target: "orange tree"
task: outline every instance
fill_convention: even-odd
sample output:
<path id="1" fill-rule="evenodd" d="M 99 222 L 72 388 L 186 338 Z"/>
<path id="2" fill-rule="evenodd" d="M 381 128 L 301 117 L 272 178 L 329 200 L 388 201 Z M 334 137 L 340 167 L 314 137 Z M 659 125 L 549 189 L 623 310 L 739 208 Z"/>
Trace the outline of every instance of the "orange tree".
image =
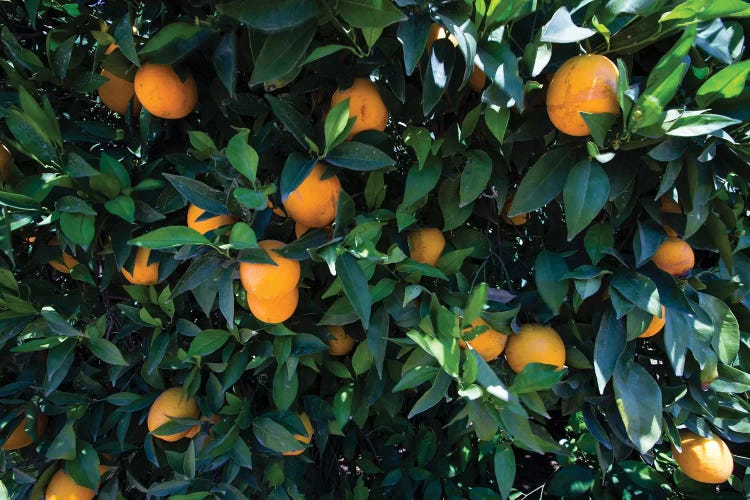
<path id="1" fill-rule="evenodd" d="M 0 2 L 0 208 L 0 398 L 1 487 L 11 498 L 216 498 L 517 497 L 532 488 L 557 496 L 672 498 L 721 492 L 723 498 L 744 498 L 750 491 L 746 442 L 750 437 L 750 253 L 746 231 L 750 148 L 750 62 L 743 60 L 749 6 L 741 0 L 626 1 L 215 0 L 72 3 L 8 0 Z"/>

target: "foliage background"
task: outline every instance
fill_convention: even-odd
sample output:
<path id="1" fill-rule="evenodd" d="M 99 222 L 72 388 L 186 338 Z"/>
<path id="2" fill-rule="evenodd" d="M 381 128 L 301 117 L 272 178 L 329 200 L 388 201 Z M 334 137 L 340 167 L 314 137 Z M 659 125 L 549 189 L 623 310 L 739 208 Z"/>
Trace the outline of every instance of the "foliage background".
<path id="1" fill-rule="evenodd" d="M 13 498 L 39 497 L 53 472 L 62 465 L 81 485 L 98 486 L 97 462 L 114 465 L 101 484 L 100 498 L 381 497 L 516 497 L 520 488 L 553 495 L 662 498 L 714 492 L 677 471 L 668 448 L 680 426 L 725 437 L 735 456 L 735 476 L 720 489 L 722 498 L 745 497 L 750 379 L 750 288 L 747 223 L 750 92 L 746 86 L 750 63 L 743 59 L 750 9 L 740 0 L 533 2 L 519 0 L 435 2 L 368 0 L 74 2 L 0 1 L 0 137 L 15 155 L 14 172 L 1 194 L 0 277 L 3 437 L 18 423 L 17 407 L 51 416 L 47 432 L 35 447 L 2 455 L 2 481 Z M 293 222 L 272 214 L 266 203 L 278 203 L 319 159 L 334 167 L 344 186 L 331 239 L 320 229 L 288 245 L 286 254 L 303 262 L 300 307 L 285 325 L 260 325 L 247 311 L 235 274 L 238 261 L 263 259 L 255 239 L 293 240 Z M 619 65 L 621 118 L 592 114 L 590 139 L 568 138 L 554 131 L 544 108 L 545 86 L 559 64 L 583 51 L 603 53 Z M 179 65 L 199 82 L 197 112 L 179 121 L 113 115 L 95 98 L 101 66 L 127 78 L 144 61 Z M 568 368 L 562 373 L 537 365 L 515 376 L 502 358 L 490 364 L 456 347 L 456 315 L 470 322 L 486 301 L 485 320 L 505 333 L 525 322 L 550 322 L 566 340 Z M 221 421 L 192 440 L 158 443 L 145 431 L 147 408 L 164 388 L 184 384 L 206 414 L 220 414 Z M 369 131 L 342 143 L 343 125 L 326 115 L 330 95 L 359 75 L 375 79 L 392 117 L 386 133 Z M 696 251 L 696 266 L 686 280 L 671 278 L 648 260 L 664 237 L 661 223 L 668 222 Z M 183 229 L 187 202 L 217 213 L 228 211 L 243 220 L 230 234 L 209 241 Z M 406 229 L 439 226 L 449 243 L 436 269 L 407 259 Z M 160 262 L 159 285 L 128 286 L 118 269 L 131 266 L 136 245 L 151 247 Z M 353 355 L 336 360 L 327 353 L 325 324 L 342 324 L 359 341 Z M 282 457 L 301 428 L 293 413 L 305 410 L 315 425 L 314 445 L 300 457 Z M 81 263 L 65 276 L 44 265 L 60 252 L 49 244 L 53 236 Z M 663 303 L 668 308 L 665 332 L 648 341 L 634 339 Z M 423 51 L 431 21 L 454 33 L 459 46 L 438 39 L 430 56 Z M 467 88 L 473 62 L 487 73 L 490 85 L 480 95 Z M 685 215 L 662 215 L 657 202 L 663 193 L 677 194 Z M 511 213 L 532 212 L 528 225 L 507 225 L 499 213 L 512 193 Z M 561 467 L 554 473 L 539 468 L 553 458 Z M 111 42 L 121 51 L 103 56 Z"/>

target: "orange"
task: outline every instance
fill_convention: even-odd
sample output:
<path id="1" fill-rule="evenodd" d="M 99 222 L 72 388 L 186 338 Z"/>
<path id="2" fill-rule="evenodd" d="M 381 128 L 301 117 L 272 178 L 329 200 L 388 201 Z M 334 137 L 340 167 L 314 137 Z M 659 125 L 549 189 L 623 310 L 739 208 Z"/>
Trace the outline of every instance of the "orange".
<path id="1" fill-rule="evenodd" d="M 287 217 L 287 215 L 284 211 L 280 206 L 274 206 L 274 205 L 270 200 L 266 203 L 268 208 L 272 208 L 272 212 L 277 215 L 281 217 Z"/>
<path id="2" fill-rule="evenodd" d="M 26 431 L 27 418 L 25 415 L 22 420 L 10 434 L 3 444 L 1 449 L 6 450 L 14 450 L 23 448 L 33 443 L 31 436 Z M 48 420 L 47 416 L 43 414 L 38 414 L 36 421 L 36 431 L 37 437 L 41 437 L 46 428 Z"/>
<path id="3" fill-rule="evenodd" d="M 355 344 L 353 337 L 349 336 L 341 326 L 330 325 L 326 327 L 330 333 L 334 338 L 326 341 L 329 347 L 328 351 L 330 355 L 343 356 L 351 352 Z"/>
<path id="4" fill-rule="evenodd" d="M 153 115 L 161 118 L 172 119 L 178 119 L 186 116 L 193 111 L 197 103 L 197 85 L 192 76 L 188 75 L 183 81 L 170 65 L 164 65 L 145 63 L 136 73 L 134 81 L 136 95 L 141 104 Z"/>
<path id="5" fill-rule="evenodd" d="M 492 328 L 481 318 L 477 318 L 471 322 L 471 327 L 483 326 L 487 326 L 488 329 L 471 340 L 467 342 L 463 340 L 459 340 L 459 347 L 462 349 L 467 349 L 467 344 L 473 348 L 484 360 L 488 362 L 497 358 L 503 351 L 506 345 L 508 339 L 507 335 L 503 334 Z M 471 330 L 471 328 L 467 328 L 465 331 Z"/>
<path id="6" fill-rule="evenodd" d="M 417 230 L 410 231 L 408 235 L 408 240 L 411 258 L 418 262 L 435 266 L 439 259 L 446 244 L 445 239 L 441 231 L 436 228 L 425 228 Z"/>
<path id="7" fill-rule="evenodd" d="M 695 261 L 694 252 L 688 243 L 676 237 L 668 237 L 656 250 L 651 259 L 658 268 L 674 276 L 681 276 L 686 274 L 694 267 Z"/>
<path id="8" fill-rule="evenodd" d="M 72 267 L 73 267 L 81 263 L 75 259 L 75 258 L 66 252 L 62 252 L 61 259 L 57 259 L 49 261 L 48 264 L 59 272 L 64 273 L 69 273 Z M 56 246 L 58 243 L 57 237 L 53 237 L 49 243 L 52 246 Z"/>
<path id="9" fill-rule="evenodd" d="M 725 442 L 718 435 L 707 439 L 689 431 L 684 430 L 680 432 L 682 452 L 678 452 L 674 445 L 671 445 L 673 456 L 684 473 L 693 480 L 705 483 L 716 484 L 725 482 L 732 474 L 734 465 L 731 453 Z"/>
<path id="10" fill-rule="evenodd" d="M 98 88 L 99 96 L 103 104 L 111 110 L 121 115 L 126 113 L 128 104 L 132 101 L 135 94 L 133 82 L 123 78 L 119 77 L 104 68 L 100 74 L 109 80 Z M 139 101 L 135 99 L 132 105 L 132 113 L 137 114 L 140 110 L 141 106 Z M 115 44 L 111 44 L 105 52 L 105 55 L 109 55 L 119 47 Z"/>
<path id="11" fill-rule="evenodd" d="M 295 225 L 294 229 L 296 238 L 299 238 L 306 233 L 306 232 L 310 230 L 310 227 L 306 226 L 305 225 L 295 221 Z"/>
<path id="12" fill-rule="evenodd" d="M 10 178 L 11 174 L 11 166 L 13 163 L 13 157 L 10 151 L 4 143 L 0 142 L 0 178 L 3 182 L 7 182 Z"/>
<path id="13" fill-rule="evenodd" d="M 459 43 L 453 34 L 449 34 L 445 28 L 436 23 L 432 23 L 426 44 L 426 51 L 429 53 L 435 40 L 447 38 L 455 48 Z M 477 66 L 475 64 L 469 83 L 471 89 L 476 92 L 481 92 L 485 86 L 486 80 L 486 74 Z"/>
<path id="14" fill-rule="evenodd" d="M 388 111 L 374 83 L 365 78 L 356 78 L 350 88 L 335 91 L 331 99 L 331 108 L 349 98 L 349 116 L 357 118 L 348 136 L 349 140 L 355 135 L 366 130 L 373 130 L 384 131 L 388 121 Z"/>
<path id="15" fill-rule="evenodd" d="M 174 418 L 183 418 L 194 419 L 200 417 L 200 410 L 194 398 L 184 398 L 182 395 L 182 387 L 173 387 L 164 391 L 152 404 L 149 410 L 147 421 L 147 425 L 148 429 L 151 433 Z M 173 434 L 165 435 L 152 434 L 156 437 L 165 441 L 172 442 L 176 441 L 186 436 L 190 429 Z"/>
<path id="16" fill-rule="evenodd" d="M 557 332 L 553 328 L 536 324 L 526 324 L 521 326 L 518 334 L 509 336 L 506 346 L 505 352 L 508 363 L 515 373 L 519 373 L 530 363 L 542 363 L 562 368 L 565 363 L 566 356 L 564 343 Z"/>
<path id="17" fill-rule="evenodd" d="M 155 262 L 149 265 L 148 263 L 151 250 L 143 247 L 139 247 L 136 253 L 132 274 L 123 267 L 121 271 L 123 275 L 131 284 L 138 285 L 152 285 L 158 283 L 159 263 Z"/>
<path id="18" fill-rule="evenodd" d="M 579 112 L 620 114 L 617 94 L 618 68 L 607 58 L 600 55 L 580 55 L 567 60 L 555 73 L 548 87 L 546 102 L 548 115 L 554 126 L 560 131 L 572 136 L 585 136 L 590 134 L 590 129 Z"/>
<path id="19" fill-rule="evenodd" d="M 681 214 L 682 212 L 681 208 L 677 202 L 670 198 L 664 195 L 661 199 L 660 212 L 664 213 Z M 667 236 L 672 237 L 678 237 L 677 233 L 668 224 L 664 224 L 664 229 Z"/>
<path id="20" fill-rule="evenodd" d="M 304 427 L 306 431 L 306 435 L 294 434 L 293 437 L 301 443 L 305 444 L 309 444 L 311 441 L 314 433 L 314 429 L 308 415 L 304 412 L 297 414 Z M 305 450 L 304 448 L 298 450 L 283 452 L 282 455 L 289 456 L 294 456 L 302 454 Z"/>
<path id="21" fill-rule="evenodd" d="M 78 485 L 69 474 L 60 468 L 51 478 L 47 486 L 45 496 L 45 500 L 92 500 L 95 496 L 95 492 L 88 488 Z M 100 474 L 105 473 L 109 468 L 101 465 L 99 467 Z"/>
<path id="22" fill-rule="evenodd" d="M 651 321 L 646 329 L 638 338 L 646 338 L 651 337 L 655 335 L 661 331 L 665 324 L 666 316 L 666 309 L 662 304 L 661 309 L 661 319 L 657 316 L 653 316 Z"/>
<path id="23" fill-rule="evenodd" d="M 255 295 L 248 291 L 247 294 L 247 301 L 251 312 L 257 319 L 266 323 L 280 323 L 290 318 L 296 309 L 299 298 L 299 291 L 297 287 L 294 288 L 280 296 L 269 298 L 265 298 Z"/>
<path id="24" fill-rule="evenodd" d="M 221 227 L 236 223 L 236 219 L 230 215 L 224 214 L 217 215 L 213 217 L 197 220 L 207 212 L 193 204 L 190 204 L 188 208 L 187 217 L 187 226 L 199 232 L 204 235 Z"/>
<path id="25" fill-rule="evenodd" d="M 341 187 L 338 177 L 334 175 L 325 179 L 321 179 L 325 169 L 324 165 L 318 163 L 298 187 L 290 193 L 284 202 L 284 208 L 289 216 L 296 222 L 309 227 L 323 227 L 329 225 L 335 220 L 339 195 Z"/>
<path id="26" fill-rule="evenodd" d="M 239 267 L 241 283 L 247 292 L 259 298 L 266 299 L 274 298 L 288 294 L 297 287 L 301 272 L 299 262 L 282 256 L 273 251 L 286 245 L 278 240 L 263 240 L 258 243 L 261 248 L 266 251 L 275 264 L 241 262 Z"/>

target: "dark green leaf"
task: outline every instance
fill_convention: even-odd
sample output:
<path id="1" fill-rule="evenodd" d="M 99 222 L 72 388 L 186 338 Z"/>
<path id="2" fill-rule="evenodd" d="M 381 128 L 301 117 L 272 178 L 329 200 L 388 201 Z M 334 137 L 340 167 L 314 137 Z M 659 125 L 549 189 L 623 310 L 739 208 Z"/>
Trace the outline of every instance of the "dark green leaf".
<path id="1" fill-rule="evenodd" d="M 370 315 L 371 309 L 371 301 L 367 279 L 364 273 L 354 257 L 345 252 L 336 259 L 336 271 L 338 276 L 342 282 L 343 289 L 352 306 L 360 318 L 365 329 L 369 328 Z"/>
<path id="2" fill-rule="evenodd" d="M 255 66 L 250 81 L 250 85 L 276 80 L 288 73 L 297 66 L 305 55 L 317 28 L 317 21 L 310 21 L 292 30 L 279 32 L 269 35 L 266 39 L 255 62 Z"/>
<path id="3" fill-rule="evenodd" d="M 535 269 L 535 280 L 538 292 L 546 304 L 552 310 L 553 314 L 558 315 L 561 304 L 566 300 L 568 289 L 568 281 L 562 277 L 569 271 L 566 261 L 560 255 L 543 249 L 537 256 L 534 267 Z"/>
<path id="4" fill-rule="evenodd" d="M 570 241 L 587 226 L 599 213 L 604 206 L 608 198 L 610 190 L 609 178 L 599 163 L 589 159 L 580 162 L 573 166 L 568 175 L 563 192 L 563 197 L 565 209 L 565 218 L 568 230 L 568 241 Z"/>
<path id="5" fill-rule="evenodd" d="M 633 361 L 628 353 L 623 353 L 620 357 L 615 368 L 613 376 L 613 384 L 617 406 L 628 436 L 638 450 L 642 453 L 646 453 L 661 439 L 662 431 L 661 425 L 662 419 L 662 394 L 658 384 L 643 367 Z"/>
<path id="6" fill-rule="evenodd" d="M 394 165 L 395 161 L 380 149 L 368 144 L 351 141 L 347 141 L 339 145 L 327 154 L 325 158 L 327 162 L 340 167 L 352 170 L 361 171 L 370 171 Z"/>
<path id="7" fill-rule="evenodd" d="M 558 195 L 562 190 L 573 164 L 573 156 L 571 150 L 559 148 L 547 152 L 534 164 L 524 176 L 514 197 L 508 212 L 509 217 L 529 212 L 542 207 Z"/>
<path id="8" fill-rule="evenodd" d="M 210 241 L 197 231 L 191 228 L 184 226 L 168 226 L 157 229 L 139 237 L 128 240 L 127 244 L 152 249 L 158 249 L 171 248 L 186 245 L 210 245 Z"/>

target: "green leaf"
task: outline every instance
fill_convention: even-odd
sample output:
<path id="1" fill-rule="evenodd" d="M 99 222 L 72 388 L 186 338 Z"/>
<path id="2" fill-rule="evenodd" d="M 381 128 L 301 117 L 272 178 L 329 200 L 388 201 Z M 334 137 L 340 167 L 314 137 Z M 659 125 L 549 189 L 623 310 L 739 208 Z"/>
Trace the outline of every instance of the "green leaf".
<path id="1" fill-rule="evenodd" d="M 107 211 L 117 216 L 130 223 L 134 223 L 135 211 L 135 201 L 130 197 L 121 195 L 114 199 L 108 201 L 104 204 Z"/>
<path id="2" fill-rule="evenodd" d="M 434 380 L 439 369 L 432 366 L 418 366 L 403 374 L 392 390 L 393 393 L 398 392 L 416 387 L 430 380 Z"/>
<path id="3" fill-rule="evenodd" d="M 225 205 L 225 199 L 226 195 L 221 191 L 210 187 L 204 183 L 187 177 L 165 173 L 163 175 L 181 195 L 186 200 L 194 204 L 205 211 L 216 214 L 223 214 L 227 213 L 227 209 Z"/>
<path id="4" fill-rule="evenodd" d="M 497 141 L 503 142 L 509 121 L 510 115 L 510 110 L 507 108 L 502 108 L 492 105 L 485 110 L 484 117 L 485 122 L 488 128 Z"/>
<path id="5" fill-rule="evenodd" d="M 701 85 L 696 94 L 696 103 L 703 109 L 717 99 L 730 99 L 741 94 L 744 89 L 750 70 L 750 60 L 745 60 L 726 67 L 711 77 Z"/>
<path id="6" fill-rule="evenodd" d="M 487 283 L 480 283 L 472 288 L 466 303 L 461 320 L 461 324 L 463 328 L 469 326 L 481 313 L 487 300 L 488 292 L 488 287 Z"/>
<path id="7" fill-rule="evenodd" d="M 438 39 L 433 45 L 431 50 L 427 69 L 423 81 L 422 108 L 424 116 L 428 116 L 445 92 L 449 84 L 453 70 L 455 59 L 455 50 L 451 42 L 446 39 Z"/>
<path id="8" fill-rule="evenodd" d="M 739 324 L 737 319 L 727 304 L 715 297 L 704 293 L 698 293 L 700 307 L 708 314 L 712 321 L 714 329 L 714 334 L 712 337 L 712 346 L 718 357 L 721 362 L 728 365 L 733 364 L 739 352 L 740 344 L 740 331 Z"/>
<path id="9" fill-rule="evenodd" d="M 255 182 L 258 163 L 258 155 L 252 147 L 248 144 L 249 129 L 242 129 L 230 139 L 225 151 L 226 156 L 232 166 L 240 173 L 252 182 Z"/>
<path id="10" fill-rule="evenodd" d="M 275 32 L 299 26 L 315 16 L 317 5 L 314 0 L 254 0 L 250 2 L 242 0 L 223 2 L 217 6 L 220 13 L 238 20 L 258 30 L 266 32 Z"/>
<path id="11" fill-rule="evenodd" d="M 95 233 L 95 217 L 78 214 L 68 213 L 62 213 L 60 216 L 60 227 L 65 236 L 71 241 L 85 249 L 87 249 L 93 240 Z"/>
<path id="12" fill-rule="evenodd" d="M 516 473 L 516 465 L 515 456 L 511 446 L 505 443 L 499 443 L 496 448 L 493 457 L 493 466 L 495 478 L 499 490 L 503 499 L 507 499 L 511 493 Z"/>
<path id="13" fill-rule="evenodd" d="M 257 57 L 252 75 L 249 84 L 254 85 L 258 83 L 268 82 L 278 79 L 297 67 L 305 55 L 317 29 L 317 21 L 311 21 L 297 27 L 293 30 L 283 31 L 269 35 L 266 39 Z"/>
<path id="14" fill-rule="evenodd" d="M 431 155 L 426 158 L 423 166 L 421 168 L 416 164 L 409 168 L 407 176 L 402 205 L 407 206 L 414 204 L 433 190 L 439 181 L 442 172 L 443 164 L 441 159 L 435 155 Z"/>
<path id="15" fill-rule="evenodd" d="M 568 287 L 568 281 L 563 278 L 569 269 L 566 262 L 560 255 L 545 249 L 540 252 L 536 258 L 534 267 L 535 271 L 535 280 L 538 292 L 547 305 L 556 316 L 559 313 L 560 307 L 567 297 Z"/>
<path id="16" fill-rule="evenodd" d="M 407 417 L 409 419 L 435 406 L 446 394 L 448 388 L 453 378 L 446 372 L 442 370 L 437 373 L 437 374 L 431 386 L 416 402 L 411 409 Z"/>
<path id="17" fill-rule="evenodd" d="M 256 235 L 252 228 L 247 224 L 243 222 L 237 222 L 232 227 L 229 242 L 234 248 L 242 250 L 243 249 L 258 248 Z"/>
<path id="18" fill-rule="evenodd" d="M 273 113 L 306 151 L 311 147 L 308 142 L 313 135 L 312 128 L 308 120 L 299 113 L 293 106 L 282 99 L 266 93 L 265 98 L 271 107 Z"/>
<path id="19" fill-rule="evenodd" d="M 299 382 L 298 376 L 295 370 L 290 377 L 288 373 L 286 365 L 281 365 L 275 372 L 273 380 L 273 388 L 272 395 L 274 403 L 279 410 L 288 410 L 297 397 Z"/>
<path id="20" fill-rule="evenodd" d="M 463 207 L 476 200 L 484 190 L 489 182 L 492 172 L 492 161 L 487 153 L 481 150 L 471 150 L 467 152 L 467 164 L 461 174 L 460 189 L 459 188 L 460 201 L 459 206 Z"/>
<path id="21" fill-rule="evenodd" d="M 51 460 L 74 460 L 76 457 L 76 436 L 72 421 L 67 421 L 55 438 L 46 453 L 46 457 Z"/>
<path id="22" fill-rule="evenodd" d="M 350 97 L 331 108 L 326 117 L 324 125 L 325 149 L 326 153 L 340 144 L 346 139 L 353 125 L 354 121 L 349 118 L 349 109 Z"/>
<path id="23" fill-rule="evenodd" d="M 515 394 L 523 394 L 552 389 L 562 378 L 565 374 L 565 370 L 560 370 L 556 367 L 539 363 L 530 363 L 516 376 L 512 385 L 508 388 Z"/>
<path id="24" fill-rule="evenodd" d="M 78 441 L 77 446 L 77 451 L 75 459 L 66 463 L 67 471 L 76 483 L 92 490 L 97 490 L 100 484 L 99 461 L 99 457 L 92 445 L 84 441 Z"/>
<path id="25" fill-rule="evenodd" d="M 628 436 L 639 452 L 646 453 L 661 439 L 662 431 L 661 425 L 662 419 L 662 394 L 659 385 L 643 367 L 633 361 L 630 354 L 626 352 L 621 355 L 614 370 L 613 381 L 616 404 Z"/>
<path id="26" fill-rule="evenodd" d="M 95 337 L 93 338 L 89 338 L 87 342 L 89 348 L 94 355 L 106 363 L 111 365 L 128 366 L 130 365 L 124 358 L 119 349 L 110 341 L 104 338 Z"/>
<path id="27" fill-rule="evenodd" d="M 146 43 L 139 52 L 140 57 L 152 63 L 161 64 L 173 64 L 179 62 L 207 41 L 214 36 L 214 32 L 196 24 L 190 24 L 182 22 L 174 22 L 161 27 Z"/>
<path id="28" fill-rule="evenodd" d="M 231 192 L 233 195 L 240 204 L 249 209 L 257 211 L 263 210 L 268 207 L 268 197 L 265 193 L 251 189 L 240 187 Z"/>
<path id="29" fill-rule="evenodd" d="M 430 21 L 429 17 L 422 15 L 410 15 L 406 20 L 399 23 L 397 31 L 397 37 L 402 46 L 404 58 L 404 65 L 407 76 L 412 74 L 420 58 L 424 52 L 430 28 Z"/>
<path id="30" fill-rule="evenodd" d="M 591 260 L 593 265 L 597 265 L 602 258 L 607 254 L 614 251 L 614 243 L 613 228 L 608 224 L 602 223 L 591 225 L 588 229 L 584 238 L 584 247 Z"/>
<path id="31" fill-rule="evenodd" d="M 139 237 L 128 240 L 127 244 L 152 249 L 160 249 L 171 248 L 186 245 L 210 245 L 210 241 L 197 231 L 191 228 L 184 226 L 168 226 L 157 229 Z"/>
<path id="32" fill-rule="evenodd" d="M 578 27 L 573 21 L 567 7 L 563 6 L 556 10 L 552 17 L 541 29 L 541 35 L 540 39 L 542 42 L 563 43 L 561 44 L 576 42 L 586 39 L 597 33 L 594 29 Z"/>
<path id="33" fill-rule="evenodd" d="M 460 206 L 460 197 L 459 193 L 460 187 L 460 179 L 458 176 L 445 179 L 441 184 L 438 193 L 438 202 L 443 216 L 444 224 L 442 230 L 445 232 L 459 227 L 467 220 L 472 213 L 474 204 L 470 204 L 465 206 Z"/>
<path id="34" fill-rule="evenodd" d="M 260 417 L 254 419 L 252 425 L 254 435 L 261 445 L 276 452 L 282 452 L 298 450 L 305 446 L 296 440 L 290 431 L 283 426 L 268 417 Z"/>
<path id="35" fill-rule="evenodd" d="M 666 134 L 670 136 L 683 137 L 695 137 L 713 133 L 728 126 L 740 123 L 740 120 L 735 119 L 720 115 L 704 113 L 700 114 L 684 112 L 681 116 L 672 122 L 665 122 L 666 130 Z"/>
<path id="36" fill-rule="evenodd" d="M 599 213 L 604 206 L 608 198 L 610 190 L 609 178 L 599 163 L 594 160 L 587 159 L 576 164 L 569 172 L 563 192 L 563 197 L 565 209 L 565 218 L 568 230 L 568 241 L 570 241 L 587 226 Z"/>
<path id="37" fill-rule="evenodd" d="M 482 64 L 482 69 L 492 83 L 489 88 L 485 91 L 484 98 L 496 105 L 501 105 L 506 108 L 514 106 L 523 112 L 524 106 L 524 82 L 519 73 L 518 58 L 507 42 L 501 43 L 491 41 L 482 45 L 478 51 L 479 59 Z"/>
<path id="38" fill-rule="evenodd" d="M 338 10 L 343 19 L 352 26 L 359 28 L 384 28 L 390 25 L 408 19 L 405 15 L 388 0 L 338 0 Z"/>
<path id="39" fill-rule="evenodd" d="M 218 350 L 229 340 L 230 336 L 229 332 L 223 330 L 211 329 L 206 330 L 202 330 L 191 342 L 187 353 L 188 357 L 195 356 L 206 356 Z"/>
<path id="40" fill-rule="evenodd" d="M 368 330 L 369 326 L 371 307 L 371 299 L 369 291 L 367 278 L 354 257 L 348 253 L 344 253 L 336 259 L 336 273 L 341 280 L 344 292 L 358 316 L 361 320 L 364 328 Z"/>
<path id="41" fill-rule="evenodd" d="M 573 164 L 573 155 L 571 150 L 566 148 L 558 148 L 545 153 L 529 170 L 522 179 L 508 212 L 509 217 L 526 213 L 542 207 L 558 195 L 562 190 Z"/>
<path id="42" fill-rule="evenodd" d="M 383 374 L 383 366 L 385 359 L 388 337 L 390 322 L 388 313 L 385 307 L 381 306 L 374 311 L 367 333 L 367 339 L 368 347 L 379 376 L 382 378 Z"/>
<path id="43" fill-rule="evenodd" d="M 652 315 L 659 315 L 661 310 L 660 304 L 659 293 L 656 286 L 652 280 L 642 274 L 634 272 L 629 273 L 617 270 L 613 275 L 610 281 L 610 286 L 617 290 L 624 297 L 641 309 L 648 312 Z"/>
<path id="44" fill-rule="evenodd" d="M 212 61 L 217 75 L 229 93 L 231 97 L 235 97 L 237 74 L 237 35 L 233 32 L 229 32 L 224 35 L 212 54 Z"/>
<path id="45" fill-rule="evenodd" d="M 128 60 L 140 68 L 141 67 L 139 58 L 137 53 L 133 36 L 132 25 L 130 21 L 130 14 L 126 13 L 116 25 L 114 31 L 114 36 L 120 51 Z"/>
<path id="46" fill-rule="evenodd" d="M 394 165 L 395 161 L 380 149 L 368 144 L 351 141 L 348 141 L 341 144 L 336 147 L 326 155 L 325 160 L 333 165 L 352 170 L 359 171 L 370 171 Z"/>
<path id="47" fill-rule="evenodd" d="M 625 330 L 622 323 L 617 317 L 614 311 L 611 307 L 606 307 L 603 314 L 595 340 L 594 353 L 594 369 L 600 394 L 604 394 L 604 389 L 611 378 L 620 355 L 625 351 L 627 340 Z"/>

